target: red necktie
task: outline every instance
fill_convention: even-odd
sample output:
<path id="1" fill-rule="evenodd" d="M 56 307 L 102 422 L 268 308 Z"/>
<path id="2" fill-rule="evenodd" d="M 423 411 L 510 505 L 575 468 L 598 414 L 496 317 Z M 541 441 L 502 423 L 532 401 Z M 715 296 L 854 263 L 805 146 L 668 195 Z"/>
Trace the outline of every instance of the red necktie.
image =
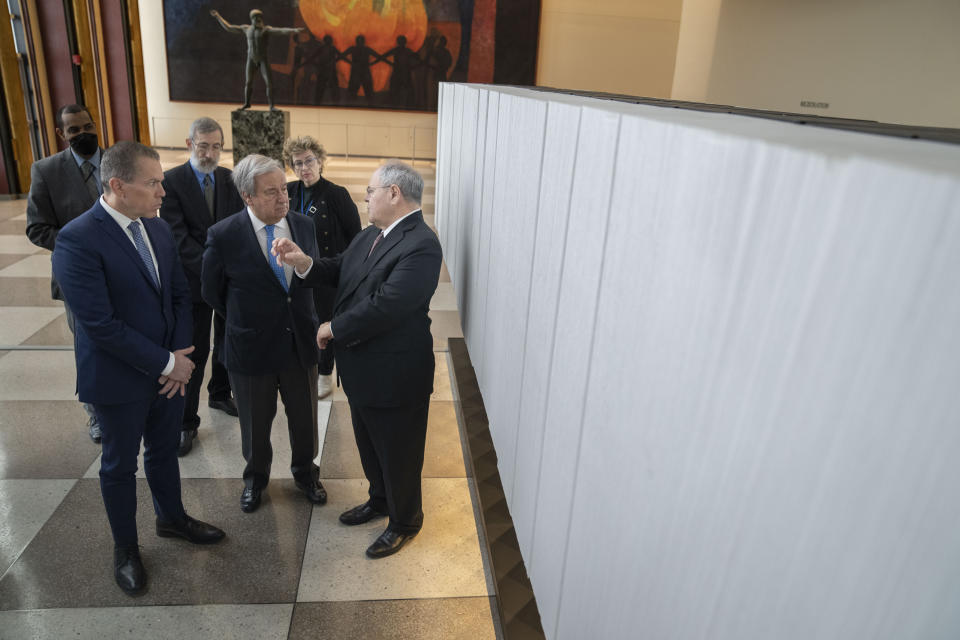
<path id="1" fill-rule="evenodd" d="M 369 251 L 368 254 L 367 258 L 369 258 L 380 241 L 383 237 L 383 232 L 381 231 L 376 238 Z"/>

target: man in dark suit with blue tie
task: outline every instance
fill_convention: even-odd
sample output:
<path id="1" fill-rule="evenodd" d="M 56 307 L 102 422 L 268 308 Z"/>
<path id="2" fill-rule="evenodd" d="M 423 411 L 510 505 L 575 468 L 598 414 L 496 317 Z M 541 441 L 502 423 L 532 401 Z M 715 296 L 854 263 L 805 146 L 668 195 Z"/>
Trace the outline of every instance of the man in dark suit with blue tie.
<path id="1" fill-rule="evenodd" d="M 231 179 L 231 170 L 218 166 L 224 138 L 220 125 L 211 118 L 201 117 L 191 124 L 186 142 L 191 155 L 187 162 L 164 172 L 164 196 L 160 215 L 170 226 L 178 245 L 181 261 L 190 286 L 193 303 L 193 344 L 196 349 L 190 356 L 197 368 L 188 385 L 178 456 L 186 455 L 191 449 L 201 421 L 198 411 L 204 370 L 210 353 L 211 320 L 214 328 L 214 356 L 208 388 L 208 406 L 237 417 L 227 371 L 220 360 L 225 320 L 218 314 L 214 319 L 211 307 L 202 300 L 200 282 L 203 251 L 209 227 L 242 209 L 243 203 Z"/>
<path id="2" fill-rule="evenodd" d="M 26 233 L 31 242 L 50 251 L 54 250 L 58 233 L 66 224 L 86 211 L 96 202 L 102 191 L 100 184 L 100 164 L 102 151 L 99 146 L 96 126 L 86 108 L 77 104 L 69 104 L 58 108 L 56 115 L 56 133 L 69 147 L 54 155 L 37 161 L 31 167 L 31 185 L 26 208 L 27 222 Z M 101 438 L 100 428 L 93 406 L 84 402 L 84 408 L 88 416 L 88 431 L 93 442 L 100 444 Z M 51 298 L 63 300 L 63 295 L 54 277 L 51 281 Z M 66 319 L 71 332 L 75 332 L 73 312 L 65 301 Z"/>
<path id="3" fill-rule="evenodd" d="M 306 284 L 321 283 L 338 286 L 332 320 L 321 325 L 316 336 L 320 348 L 335 348 L 338 373 L 349 401 L 356 440 L 369 489 L 368 501 L 339 515 L 345 525 L 359 525 L 378 517 L 389 516 L 388 527 L 366 551 L 368 557 L 381 558 L 397 552 L 420 531 L 423 521 L 421 479 L 429 404 L 435 367 L 428 306 L 437 286 L 443 256 L 436 234 L 425 224 L 420 207 L 423 179 L 410 165 L 390 160 L 373 174 L 366 198 L 371 225 L 355 237 L 345 252 L 334 258 L 315 260 L 288 239 L 277 239 L 272 250 L 279 260 L 294 267 Z"/>
<path id="4" fill-rule="evenodd" d="M 100 169 L 105 194 L 89 210 L 61 229 L 53 256 L 53 272 L 76 318 L 77 387 L 80 400 L 93 404 L 102 429 L 101 489 L 115 544 L 115 582 L 130 595 L 143 593 L 147 578 L 139 553 L 135 513 L 137 504 L 135 475 L 141 438 L 144 445 L 144 469 L 153 497 L 158 536 L 177 536 L 199 544 L 216 542 L 225 536 L 222 530 L 187 516 L 182 505 L 177 450 L 183 406 L 183 394 L 194 367 L 191 359 L 191 296 L 168 225 L 157 217 L 163 194 L 163 175 L 157 152 L 135 142 L 119 142 L 103 154 Z"/>
<path id="5" fill-rule="evenodd" d="M 317 413 L 318 353 L 314 338 L 318 323 L 311 289 L 269 256 L 269 249 L 275 238 L 288 238 L 302 244 L 310 255 L 317 255 L 314 224 L 308 217 L 289 211 L 286 177 L 281 165 L 275 160 L 254 153 L 237 163 L 232 178 L 248 208 L 210 227 L 202 268 L 202 295 L 213 309 L 225 317 L 224 364 L 229 372 L 241 425 L 242 451 L 246 462 L 240 506 L 246 513 L 256 511 L 269 480 L 272 461 L 270 435 L 279 393 L 285 407 L 292 453 L 291 470 L 297 487 L 315 504 L 324 504 L 328 497 L 319 479 L 319 470 L 314 461 L 319 451 Z"/>

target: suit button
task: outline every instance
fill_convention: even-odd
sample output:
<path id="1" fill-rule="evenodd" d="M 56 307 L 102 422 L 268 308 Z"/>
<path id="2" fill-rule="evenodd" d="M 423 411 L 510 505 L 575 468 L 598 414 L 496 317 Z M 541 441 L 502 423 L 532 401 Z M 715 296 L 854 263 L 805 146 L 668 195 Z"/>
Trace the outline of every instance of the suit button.
<path id="1" fill-rule="evenodd" d="M 321 216 L 322 218 L 326 218 L 327 217 L 326 214 L 322 214 Z"/>
<path id="2" fill-rule="evenodd" d="M 325 231 L 324 234 L 326 236 L 330 235 L 329 234 L 329 233 Z"/>
<path id="3" fill-rule="evenodd" d="M 291 297 L 287 297 L 287 301 L 288 303 L 292 302 L 292 298 Z"/>
<path id="4" fill-rule="evenodd" d="M 329 251 L 329 247 L 327 246 L 325 246 L 324 249 L 325 251 Z"/>

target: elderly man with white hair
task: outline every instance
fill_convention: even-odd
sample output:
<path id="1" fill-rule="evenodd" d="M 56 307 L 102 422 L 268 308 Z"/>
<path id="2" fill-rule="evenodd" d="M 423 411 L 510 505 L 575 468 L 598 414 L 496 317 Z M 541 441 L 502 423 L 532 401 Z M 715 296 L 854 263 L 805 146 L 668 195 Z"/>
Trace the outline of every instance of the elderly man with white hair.
<path id="1" fill-rule="evenodd" d="M 272 460 L 270 434 L 277 407 L 278 390 L 286 411 L 292 455 L 291 470 L 297 486 L 312 503 L 324 504 L 328 496 L 318 478 L 318 468 L 314 461 L 318 453 L 317 404 L 318 351 L 314 339 L 318 326 L 311 289 L 287 267 L 281 267 L 268 253 L 274 240 L 283 238 L 298 243 L 308 255 L 317 256 L 314 226 L 309 218 L 289 210 L 285 175 L 280 162 L 255 153 L 241 160 L 233 170 L 233 179 L 247 208 L 209 228 L 202 266 L 201 285 L 203 299 L 226 319 L 222 362 L 228 370 L 241 425 L 242 451 L 246 462 L 240 508 L 248 513 L 257 509 L 269 479 Z"/>

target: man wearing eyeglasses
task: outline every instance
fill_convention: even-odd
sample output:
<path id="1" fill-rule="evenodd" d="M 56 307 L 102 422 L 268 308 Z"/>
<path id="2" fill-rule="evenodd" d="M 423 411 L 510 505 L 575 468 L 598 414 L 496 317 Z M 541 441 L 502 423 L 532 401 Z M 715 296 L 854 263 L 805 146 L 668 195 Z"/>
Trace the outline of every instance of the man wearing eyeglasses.
<path id="1" fill-rule="evenodd" d="M 224 335 L 224 319 L 218 315 L 214 318 L 212 309 L 201 297 L 201 264 L 208 228 L 242 209 L 244 205 L 231 179 L 231 170 L 218 166 L 224 138 L 220 125 L 213 118 L 201 117 L 191 124 L 186 142 L 190 155 L 188 162 L 165 172 L 163 186 L 166 192 L 160 211 L 161 217 L 170 225 L 177 243 L 181 260 L 190 286 L 193 305 L 193 343 L 196 348 L 190 356 L 197 369 L 188 385 L 178 455 L 183 457 L 191 450 L 201 421 L 198 411 L 204 369 L 210 352 L 211 320 L 214 327 L 214 356 L 210 380 L 208 384 L 209 406 L 237 417 L 237 409 L 232 396 L 227 372 L 219 357 Z"/>

